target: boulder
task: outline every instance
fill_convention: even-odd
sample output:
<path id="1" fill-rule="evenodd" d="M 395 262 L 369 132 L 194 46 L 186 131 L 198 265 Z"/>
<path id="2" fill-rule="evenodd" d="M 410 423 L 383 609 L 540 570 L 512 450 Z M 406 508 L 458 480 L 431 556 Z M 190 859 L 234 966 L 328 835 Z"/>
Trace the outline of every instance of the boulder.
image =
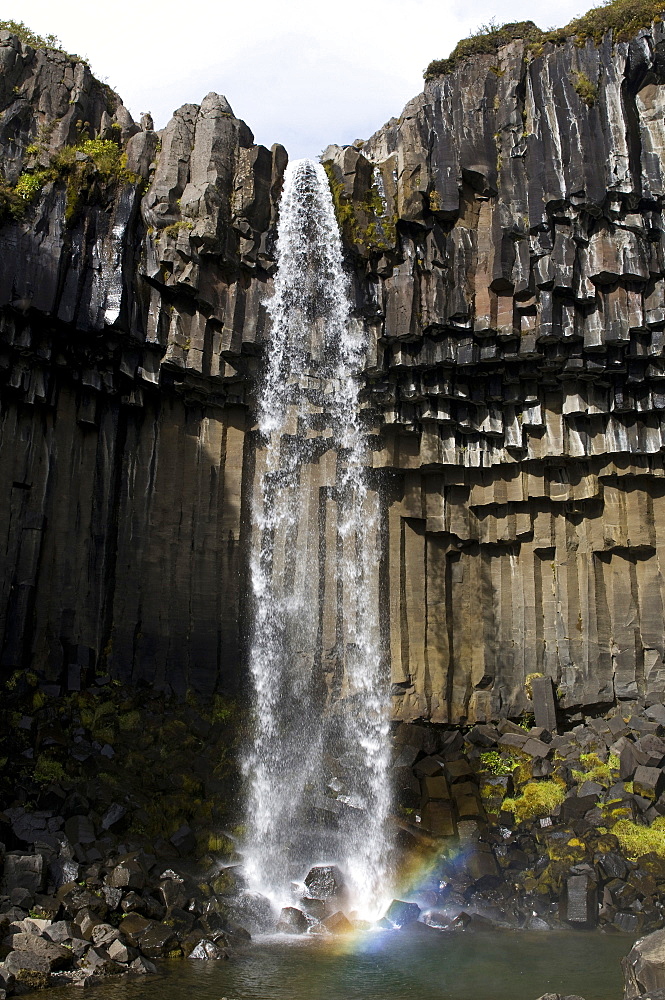
<path id="1" fill-rule="evenodd" d="M 138 957 L 138 953 L 136 949 L 123 943 L 120 939 L 115 939 L 105 948 L 111 960 L 119 964 L 128 964 Z"/>
<path id="2" fill-rule="evenodd" d="M 302 911 L 294 907 L 282 907 L 277 925 L 277 931 L 281 933 L 296 934 L 302 934 L 307 932 L 309 925 L 307 918 Z"/>
<path id="3" fill-rule="evenodd" d="M 12 951 L 5 960 L 4 965 L 6 972 L 15 977 L 16 982 L 22 986 L 38 989 L 45 988 L 49 983 L 51 967 L 47 957 L 39 956 L 29 951 Z"/>
<path id="4" fill-rule="evenodd" d="M 354 929 L 353 925 L 342 911 L 337 911 L 324 919 L 322 922 L 328 931 L 334 934 L 343 934 L 352 933 Z"/>
<path id="5" fill-rule="evenodd" d="M 412 903 L 397 899 L 393 899 L 386 912 L 384 918 L 391 925 L 396 928 L 401 928 L 417 921 L 421 912 L 420 908 L 416 903 Z"/>
<path id="6" fill-rule="evenodd" d="M 624 992 L 624 1000 L 633 1000 L 645 993 L 655 990 L 665 990 L 665 930 L 658 930 L 636 941 L 628 955 L 622 961 L 625 987 Z"/>
<path id="7" fill-rule="evenodd" d="M 71 964 L 72 954 L 70 950 L 34 934 L 19 933 L 11 936 L 11 947 L 16 950 L 11 954 L 22 953 L 27 953 L 47 963 L 50 971 L 64 968 Z"/>
<path id="8" fill-rule="evenodd" d="M 150 926 L 140 935 L 139 942 L 140 949 L 147 957 L 152 959 L 164 957 L 173 951 L 178 949 L 178 941 L 173 927 L 163 923 L 151 922 Z"/>
<path id="9" fill-rule="evenodd" d="M 228 959 L 229 956 L 227 951 L 216 943 L 206 939 L 201 939 L 192 950 L 188 957 L 191 959 L 217 960 Z"/>
<path id="10" fill-rule="evenodd" d="M 10 852 L 5 855 L 3 874 L 0 883 L 0 892 L 10 895 L 13 890 L 20 888 L 34 894 L 42 891 L 44 884 L 45 865 L 43 856 L 38 853 L 27 855 L 17 852 Z"/>
<path id="11" fill-rule="evenodd" d="M 310 896 L 319 899 L 327 899 L 339 895 L 344 891 L 345 883 L 341 872 L 336 866 L 330 865 L 312 867 L 304 880 Z"/>

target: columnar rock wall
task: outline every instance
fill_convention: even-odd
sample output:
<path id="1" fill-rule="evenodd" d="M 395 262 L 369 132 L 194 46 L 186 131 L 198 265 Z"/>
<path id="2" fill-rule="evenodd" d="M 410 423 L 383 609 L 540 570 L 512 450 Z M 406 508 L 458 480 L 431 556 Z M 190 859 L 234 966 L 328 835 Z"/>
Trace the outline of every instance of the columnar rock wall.
<path id="1" fill-rule="evenodd" d="M 665 694 L 662 539 L 665 288 L 663 23 L 658 22 L 628 43 L 546 45 L 536 56 L 517 40 L 493 55 L 474 57 L 433 81 L 391 122 L 365 143 L 327 149 L 325 158 L 348 250 L 357 314 L 369 334 L 365 402 L 385 525 L 383 620 L 393 677 L 396 717 L 458 722 L 518 713 L 528 706 L 524 678 L 535 671 L 553 676 L 564 709 Z M 11 498 L 3 528 L 3 669 L 32 666 L 57 679 L 68 663 L 203 691 L 232 683 L 242 670 L 246 514 L 256 458 L 252 425 L 252 387 L 267 323 L 265 305 L 274 271 L 275 224 L 286 152 L 255 145 L 250 131 L 218 94 L 180 109 L 159 136 L 148 118 L 136 125 L 116 95 L 98 85 L 84 65 L 52 51 L 35 51 L 0 33 L 0 151 L 6 185 L 42 169 L 42 187 L 18 219 L 6 215 L 0 231 L 2 494 Z M 121 142 L 128 161 L 121 175 L 104 177 L 81 144 L 91 136 Z M 311 475 L 319 512 L 330 505 L 337 458 L 316 447 Z M 54 168 L 54 156 L 64 144 L 76 149 L 78 167 Z M 72 171 L 82 170 L 81 198 L 72 210 Z M 326 623 L 326 585 L 320 588 L 320 620 Z"/>
<path id="2" fill-rule="evenodd" d="M 378 412 L 375 466 L 403 472 L 388 518 L 391 663 L 398 716 L 446 721 L 481 720 L 528 709 L 524 680 L 533 671 L 553 676 L 563 708 L 664 694 L 662 572 L 664 259 L 662 81 L 663 25 L 659 22 L 629 43 L 547 45 L 536 57 L 518 40 L 492 55 L 476 56 L 426 85 L 425 92 L 369 141 L 324 153 L 347 236 L 358 262 L 360 296 L 376 348 L 368 360 L 368 399 Z"/>

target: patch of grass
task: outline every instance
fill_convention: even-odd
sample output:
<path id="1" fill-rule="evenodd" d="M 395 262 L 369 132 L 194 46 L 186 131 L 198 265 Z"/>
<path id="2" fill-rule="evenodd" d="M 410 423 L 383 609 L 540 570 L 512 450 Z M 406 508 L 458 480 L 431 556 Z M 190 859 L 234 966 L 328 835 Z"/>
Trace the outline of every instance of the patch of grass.
<path id="1" fill-rule="evenodd" d="M 50 178 L 48 169 L 34 172 L 25 172 L 21 174 L 14 189 L 15 194 L 26 202 L 32 202 L 38 195 L 44 185 Z"/>
<path id="2" fill-rule="evenodd" d="M 82 62 L 87 62 L 80 57 L 66 52 L 62 45 L 61 41 L 53 34 L 40 35 L 33 31 L 24 22 L 11 20 L 0 20 L 0 30 L 7 31 L 18 37 L 21 42 L 30 46 L 35 49 L 51 49 L 64 53 L 68 58 Z"/>
<path id="3" fill-rule="evenodd" d="M 482 752 L 479 758 L 482 770 L 487 771 L 494 775 L 501 776 L 506 776 L 511 775 L 515 767 L 515 760 L 509 760 L 498 751 L 494 750 Z"/>
<path id="4" fill-rule="evenodd" d="M 629 40 L 640 29 L 648 26 L 655 21 L 660 21 L 665 7 L 663 0 L 612 0 L 593 8 L 579 18 L 575 18 L 562 28 L 544 32 L 531 21 L 527 21 L 498 24 L 492 21 L 482 25 L 468 37 L 460 41 L 447 59 L 432 60 L 424 74 L 426 80 L 452 72 L 458 64 L 476 55 L 495 53 L 504 45 L 514 39 L 524 39 L 535 55 L 539 55 L 546 43 L 560 45 L 573 38 L 579 46 L 591 39 L 598 45 L 605 34 L 611 30 L 614 42 Z"/>
<path id="5" fill-rule="evenodd" d="M 42 36 L 34 32 L 23 22 L 11 20 L 0 20 L 0 30 L 8 31 L 17 36 L 20 41 L 36 49 L 41 48 L 50 48 L 62 51 L 62 46 L 60 41 L 54 34 L 49 34 Z"/>
<path id="6" fill-rule="evenodd" d="M 619 819 L 612 828 L 612 832 L 618 839 L 622 849 L 629 859 L 635 860 L 645 854 L 653 853 L 660 857 L 665 859 L 665 817 L 659 817 L 649 826 L 639 825 L 629 819 Z"/>
<path id="7" fill-rule="evenodd" d="M 186 220 L 181 220 L 165 227 L 163 231 L 164 235 L 174 238 L 177 238 L 181 230 L 192 230 L 194 226 L 193 222 Z"/>
<path id="8" fill-rule="evenodd" d="M 598 97 L 598 86 L 591 81 L 583 72 L 572 72 L 574 89 L 580 98 L 588 107 L 592 107 L 596 104 Z"/>
<path id="9" fill-rule="evenodd" d="M 572 775 L 579 784 L 585 781 L 594 781 L 607 787 L 618 780 L 620 763 L 617 755 L 610 754 L 607 762 L 603 762 L 596 753 L 580 754 L 580 761 L 584 766 L 584 770 L 573 770 Z"/>
<path id="10" fill-rule="evenodd" d="M 476 55 L 495 54 L 503 46 L 516 39 L 539 42 L 543 34 L 542 30 L 531 20 L 498 24 L 492 19 L 490 22 L 481 25 L 466 38 L 459 41 L 448 58 L 435 60 L 430 63 L 425 71 L 424 78 L 428 80 L 452 72 L 458 64 Z"/>
<path id="11" fill-rule="evenodd" d="M 556 779 L 530 781 L 525 784 L 519 797 L 505 799 L 503 805 L 505 810 L 513 813 L 517 822 L 533 819 L 550 815 L 564 800 L 566 792 L 565 783 Z"/>
<path id="12" fill-rule="evenodd" d="M 8 218 L 21 219 L 28 205 L 36 200 L 44 185 L 49 182 L 64 182 L 67 195 L 65 217 L 68 224 L 74 223 L 83 204 L 103 201 L 109 189 L 120 183 L 141 184 L 143 179 L 126 168 L 126 156 L 117 140 L 81 138 L 79 142 L 59 149 L 50 157 L 50 164 L 46 169 L 24 171 L 13 188 L 0 180 L 0 222 Z M 42 148 L 38 142 L 29 148 L 30 156 L 40 152 Z"/>
<path id="13" fill-rule="evenodd" d="M 34 780 L 38 783 L 44 785 L 61 781 L 66 777 L 62 764 L 46 754 L 41 754 L 37 759 L 33 775 Z"/>

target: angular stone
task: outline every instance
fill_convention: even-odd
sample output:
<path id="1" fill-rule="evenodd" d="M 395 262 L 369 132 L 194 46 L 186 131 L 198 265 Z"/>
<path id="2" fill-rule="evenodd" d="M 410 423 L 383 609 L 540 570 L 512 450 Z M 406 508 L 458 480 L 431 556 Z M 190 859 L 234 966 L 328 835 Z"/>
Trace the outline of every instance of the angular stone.
<path id="1" fill-rule="evenodd" d="M 205 939 L 201 939 L 192 950 L 188 956 L 190 959 L 217 960 L 228 959 L 229 955 L 226 949 L 220 947 L 215 942 Z"/>
<path id="2" fill-rule="evenodd" d="M 328 899 L 341 894 L 345 887 L 343 875 L 336 866 L 330 865 L 328 866 L 314 866 L 308 873 L 304 881 L 311 896 L 318 899 Z"/>
<path id="3" fill-rule="evenodd" d="M 322 921 L 327 930 L 334 934 L 344 934 L 353 933 L 354 927 L 342 911 L 337 911 L 327 917 Z"/>
<path id="4" fill-rule="evenodd" d="M 552 679 L 548 677 L 533 677 L 531 682 L 533 709 L 536 726 L 541 727 L 552 733 L 556 732 L 557 727 L 556 704 Z"/>
<path id="5" fill-rule="evenodd" d="M 119 964 L 128 964 L 137 958 L 138 955 L 137 950 L 125 944 L 119 939 L 114 939 L 106 946 L 106 950 L 111 960 Z"/>
<path id="6" fill-rule="evenodd" d="M 164 957 L 171 951 L 177 949 L 178 943 L 174 928 L 163 923 L 151 922 L 139 937 L 139 946 L 144 955 L 151 959 Z"/>
<path id="7" fill-rule="evenodd" d="M 397 899 L 394 899 L 389 906 L 383 918 L 393 926 L 399 928 L 406 926 L 417 921 L 421 912 L 420 907 L 416 904 Z"/>
<path id="8" fill-rule="evenodd" d="M 430 756 L 424 758 L 416 763 L 414 767 L 414 772 L 421 777 L 430 777 L 442 775 L 444 770 L 444 764 L 437 756 Z"/>
<path id="9" fill-rule="evenodd" d="M 665 930 L 658 930 L 637 941 L 629 953 L 622 961 L 625 984 L 624 1000 L 631 1000 L 645 993 L 655 990 L 665 990 Z"/>
<path id="10" fill-rule="evenodd" d="M 24 855 L 17 853 L 9 853 L 5 855 L 3 873 L 0 882 L 0 891 L 5 894 L 9 894 L 15 889 L 20 887 L 31 893 L 42 892 L 44 880 L 44 860 L 41 854 Z"/>
<path id="11" fill-rule="evenodd" d="M 296 934 L 301 934 L 306 933 L 309 926 L 309 923 L 304 913 L 300 910 L 294 907 L 282 907 L 277 925 L 277 931 L 281 933 Z"/>
<path id="12" fill-rule="evenodd" d="M 633 786 L 635 794 L 653 801 L 657 799 L 665 786 L 665 782 L 663 772 L 658 768 L 642 766 L 638 766 L 634 772 L 633 781 Z"/>
<path id="13" fill-rule="evenodd" d="M 12 951 L 5 960 L 4 965 L 6 972 L 15 977 L 16 982 L 22 986 L 37 989 L 45 988 L 50 982 L 50 964 L 47 958 L 43 956 L 38 956 L 28 951 Z"/>
<path id="14" fill-rule="evenodd" d="M 436 837 L 454 837 L 457 832 L 452 806 L 449 801 L 431 800 L 424 805 L 421 812 L 421 828 Z"/>
<path id="15" fill-rule="evenodd" d="M 560 904 L 560 918 L 572 924 L 588 927 L 596 926 L 598 914 L 598 905 L 596 887 L 587 874 L 568 877 L 565 884 L 565 891 Z"/>

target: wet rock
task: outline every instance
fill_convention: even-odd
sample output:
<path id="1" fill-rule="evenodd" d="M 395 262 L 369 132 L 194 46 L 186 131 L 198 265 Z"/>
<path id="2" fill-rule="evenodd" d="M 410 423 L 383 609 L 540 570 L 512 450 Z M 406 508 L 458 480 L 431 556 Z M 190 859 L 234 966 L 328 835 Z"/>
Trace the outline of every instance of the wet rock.
<path id="1" fill-rule="evenodd" d="M 354 929 L 353 925 L 342 911 L 337 911 L 324 919 L 322 922 L 326 929 L 333 934 L 343 934 L 352 933 Z"/>
<path id="2" fill-rule="evenodd" d="M 32 957 L 46 962 L 50 971 L 63 968 L 71 964 L 72 956 L 70 950 L 34 934 L 20 933 L 11 936 L 11 947 L 16 950 L 10 954 L 27 953 Z M 16 975 L 16 969 L 11 969 Z"/>
<path id="3" fill-rule="evenodd" d="M 188 957 L 192 959 L 217 960 L 229 959 L 228 952 L 213 941 L 201 939 L 195 947 L 193 948 Z"/>
<path id="4" fill-rule="evenodd" d="M 296 934 L 302 934 L 307 932 L 309 925 L 306 915 L 300 910 L 294 907 L 282 907 L 277 925 L 277 931 L 281 933 Z"/>
<path id="5" fill-rule="evenodd" d="M 140 890 L 143 889 L 146 883 L 146 877 L 142 867 L 135 857 L 129 857 L 116 865 L 106 878 L 104 883 L 109 887 L 114 888 Z"/>
<path id="6" fill-rule="evenodd" d="M 133 946 L 138 946 L 140 938 L 151 925 L 152 922 L 146 918 L 136 913 L 130 913 L 120 922 L 119 929 L 123 939 Z"/>
<path id="7" fill-rule="evenodd" d="M 572 924 L 587 927 L 595 926 L 597 922 L 598 912 L 597 892 L 595 884 L 587 874 L 572 875 L 566 880 L 564 893 L 560 907 L 560 915 L 562 919 Z"/>
<path id="8" fill-rule="evenodd" d="M 417 904 L 407 902 L 402 900 L 394 899 L 389 906 L 383 918 L 391 925 L 396 928 L 400 928 L 417 921 L 421 912 L 420 908 Z"/>
<path id="9" fill-rule="evenodd" d="M 157 974 L 157 969 L 156 965 L 143 956 L 140 955 L 130 963 L 129 968 L 134 974 Z"/>
<path id="10" fill-rule="evenodd" d="M 304 881 L 309 893 L 313 898 L 322 899 L 328 899 L 335 896 L 339 896 L 344 890 L 345 886 L 344 879 L 341 872 L 336 866 L 329 865 L 327 866 L 316 866 L 310 869 Z"/>
<path id="11" fill-rule="evenodd" d="M 164 957 L 172 951 L 177 950 L 178 944 L 174 928 L 164 923 L 151 922 L 139 936 L 139 948 L 148 958 L 153 959 Z"/>

